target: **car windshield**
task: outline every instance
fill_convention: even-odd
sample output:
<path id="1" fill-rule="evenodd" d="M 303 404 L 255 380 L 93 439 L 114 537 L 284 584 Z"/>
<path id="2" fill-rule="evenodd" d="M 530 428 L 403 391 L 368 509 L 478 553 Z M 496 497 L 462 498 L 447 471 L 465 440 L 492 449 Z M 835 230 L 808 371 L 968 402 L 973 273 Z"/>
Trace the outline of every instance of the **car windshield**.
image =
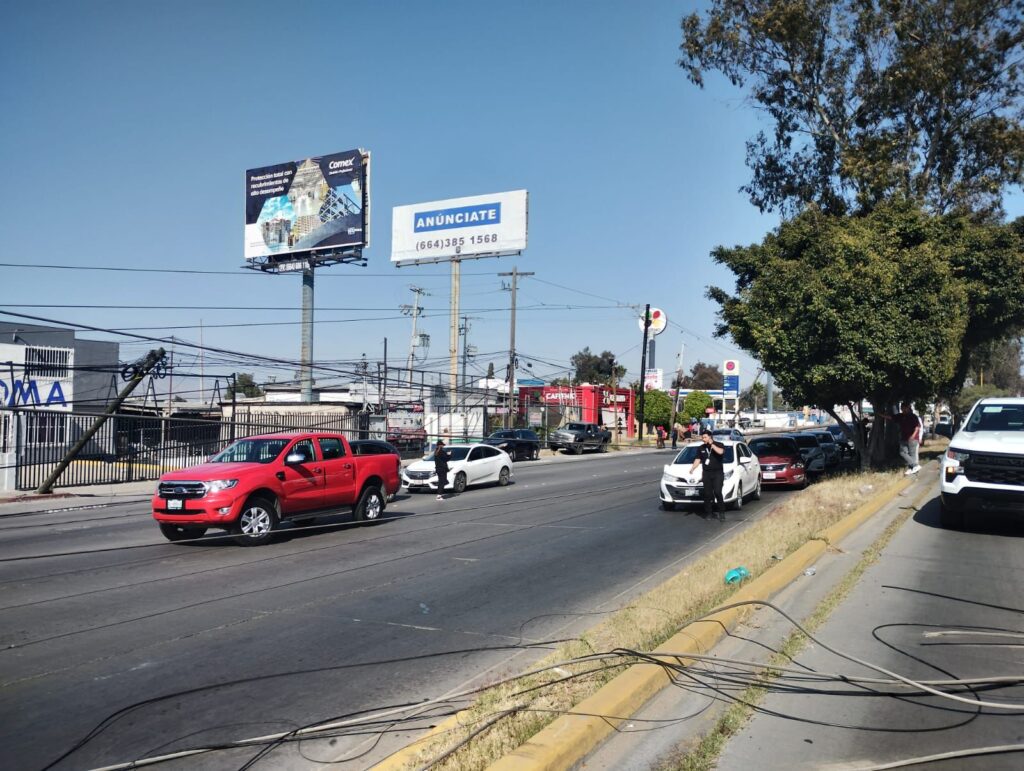
<path id="1" fill-rule="evenodd" d="M 815 448 L 820 446 L 816 438 L 810 434 L 799 434 L 794 437 L 794 441 L 802 448 Z"/>
<path id="2" fill-rule="evenodd" d="M 515 431 L 499 431 L 492 433 L 489 437 L 489 439 L 504 439 L 515 438 Z"/>
<path id="3" fill-rule="evenodd" d="M 1024 404 L 980 404 L 972 413 L 964 430 L 969 432 L 984 431 L 1024 431 Z"/>
<path id="4" fill-rule="evenodd" d="M 461 445 L 463 446 L 456 446 L 446 447 L 446 452 L 450 461 L 460 461 L 465 459 L 472 448 L 467 446 Z M 429 451 L 424 457 L 425 460 L 433 460 L 434 451 Z"/>
<path id="5" fill-rule="evenodd" d="M 565 426 L 565 430 L 572 431 L 585 431 L 586 429 L 585 424 L 577 423 L 570 423 Z"/>
<path id="6" fill-rule="evenodd" d="M 672 462 L 677 465 L 691 465 L 696 460 L 700 445 L 692 445 L 683 449 Z M 734 451 L 732 446 L 724 446 L 723 463 L 728 464 L 734 462 Z"/>
<path id="7" fill-rule="evenodd" d="M 834 438 L 831 433 L 825 432 L 822 432 L 814 434 L 821 442 L 826 443 L 834 443 Z"/>
<path id="8" fill-rule="evenodd" d="M 793 455 L 799 451 L 794 441 L 780 438 L 753 439 L 749 444 L 750 448 L 755 455 L 761 456 L 784 455 Z"/>
<path id="9" fill-rule="evenodd" d="M 268 464 L 275 460 L 287 445 L 290 440 L 282 438 L 274 439 L 245 439 L 237 441 L 209 460 L 214 463 L 255 463 Z"/>

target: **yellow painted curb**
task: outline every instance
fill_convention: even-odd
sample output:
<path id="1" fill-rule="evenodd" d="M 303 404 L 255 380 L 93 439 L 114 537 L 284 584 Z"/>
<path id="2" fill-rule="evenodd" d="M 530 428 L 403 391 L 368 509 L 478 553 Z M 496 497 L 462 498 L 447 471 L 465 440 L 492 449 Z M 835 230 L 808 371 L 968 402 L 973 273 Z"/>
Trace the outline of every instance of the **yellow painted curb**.
<path id="1" fill-rule="evenodd" d="M 670 681 L 663 667 L 645 663 L 632 666 L 523 744 L 491 765 L 487 771 L 513 771 L 566 769 L 581 760 L 623 722 L 627 720 Z M 886 487 L 837 523 L 813 538 L 732 595 L 728 603 L 765 598 L 775 594 L 789 584 L 826 551 L 829 545 L 840 540 L 873 515 L 915 480 L 907 479 Z M 652 653 L 657 656 L 666 652 L 705 654 L 752 610 L 748 607 L 725 610 L 688 625 Z M 399 771 L 410 768 L 420 747 L 434 737 L 458 728 L 469 714 L 465 711 L 445 719 L 415 741 L 374 766 L 374 771 Z M 686 662 L 677 655 L 671 657 L 663 656 L 667 661 Z"/>

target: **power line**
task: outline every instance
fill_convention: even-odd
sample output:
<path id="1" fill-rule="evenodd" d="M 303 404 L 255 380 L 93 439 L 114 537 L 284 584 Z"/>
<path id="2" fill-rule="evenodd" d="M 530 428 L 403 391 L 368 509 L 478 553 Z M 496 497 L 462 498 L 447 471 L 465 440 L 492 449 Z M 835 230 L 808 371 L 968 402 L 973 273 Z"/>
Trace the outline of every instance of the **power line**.
<path id="1" fill-rule="evenodd" d="M 118 266 L 97 266 L 54 264 L 36 264 L 0 262 L 0 267 L 15 268 L 96 271 L 171 274 L 248 276 L 269 275 L 260 271 L 253 271 L 240 269 L 233 271 L 189 269 L 124 267 Z M 409 275 L 397 272 L 379 273 L 358 272 L 350 273 L 326 274 L 338 278 L 367 277 L 389 277 L 407 280 Z M 423 273 L 416 276 L 446 278 L 448 274 L 434 273 Z M 493 272 L 472 272 L 465 275 L 484 276 L 494 276 Z"/>

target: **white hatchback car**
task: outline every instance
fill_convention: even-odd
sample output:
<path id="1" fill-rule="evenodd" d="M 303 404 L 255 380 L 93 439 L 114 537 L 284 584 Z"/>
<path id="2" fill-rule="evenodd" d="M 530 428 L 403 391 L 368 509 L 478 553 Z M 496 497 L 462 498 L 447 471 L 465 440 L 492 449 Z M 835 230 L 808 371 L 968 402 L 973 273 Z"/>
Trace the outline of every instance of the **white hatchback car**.
<path id="1" fill-rule="evenodd" d="M 723 467 L 724 473 L 723 497 L 726 505 L 739 510 L 746 498 L 759 499 L 761 495 L 761 471 L 759 461 L 745 442 L 715 440 L 724 445 Z M 673 460 L 671 464 L 665 466 L 660 484 L 660 498 L 662 508 L 669 511 L 674 510 L 677 504 L 703 504 L 702 468 L 698 466 L 697 471 L 691 472 L 691 468 L 702 442 L 694 442 L 685 446 Z"/>
<path id="2" fill-rule="evenodd" d="M 446 489 L 461 494 L 469 485 L 485 483 L 496 483 L 501 486 L 508 485 L 512 477 L 512 459 L 508 454 L 499 448 L 483 444 L 460 444 L 447 447 L 449 469 Z M 402 470 L 402 484 L 410 492 L 431 490 L 438 491 L 438 484 L 432 453 L 412 463 Z"/>

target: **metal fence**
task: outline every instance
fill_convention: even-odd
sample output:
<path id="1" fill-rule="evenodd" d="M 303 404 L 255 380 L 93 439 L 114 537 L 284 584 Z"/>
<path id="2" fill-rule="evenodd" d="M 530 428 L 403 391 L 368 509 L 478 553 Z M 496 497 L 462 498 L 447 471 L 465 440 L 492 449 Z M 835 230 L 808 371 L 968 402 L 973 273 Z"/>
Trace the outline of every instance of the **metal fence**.
<path id="1" fill-rule="evenodd" d="M 340 432 L 354 439 L 359 429 L 356 415 L 333 413 L 258 413 L 240 414 L 234 421 L 220 418 L 174 418 L 134 414 L 117 414 L 108 419 L 56 482 L 56 487 L 64 487 L 158 479 L 164 473 L 201 463 L 238 437 L 288 430 L 323 430 Z M 93 425 L 98 416 L 49 410 L 18 410 L 0 410 L 0 443 L 14 467 L 14 486 L 20 490 L 35 489 L 47 478 L 75 442 Z"/>

